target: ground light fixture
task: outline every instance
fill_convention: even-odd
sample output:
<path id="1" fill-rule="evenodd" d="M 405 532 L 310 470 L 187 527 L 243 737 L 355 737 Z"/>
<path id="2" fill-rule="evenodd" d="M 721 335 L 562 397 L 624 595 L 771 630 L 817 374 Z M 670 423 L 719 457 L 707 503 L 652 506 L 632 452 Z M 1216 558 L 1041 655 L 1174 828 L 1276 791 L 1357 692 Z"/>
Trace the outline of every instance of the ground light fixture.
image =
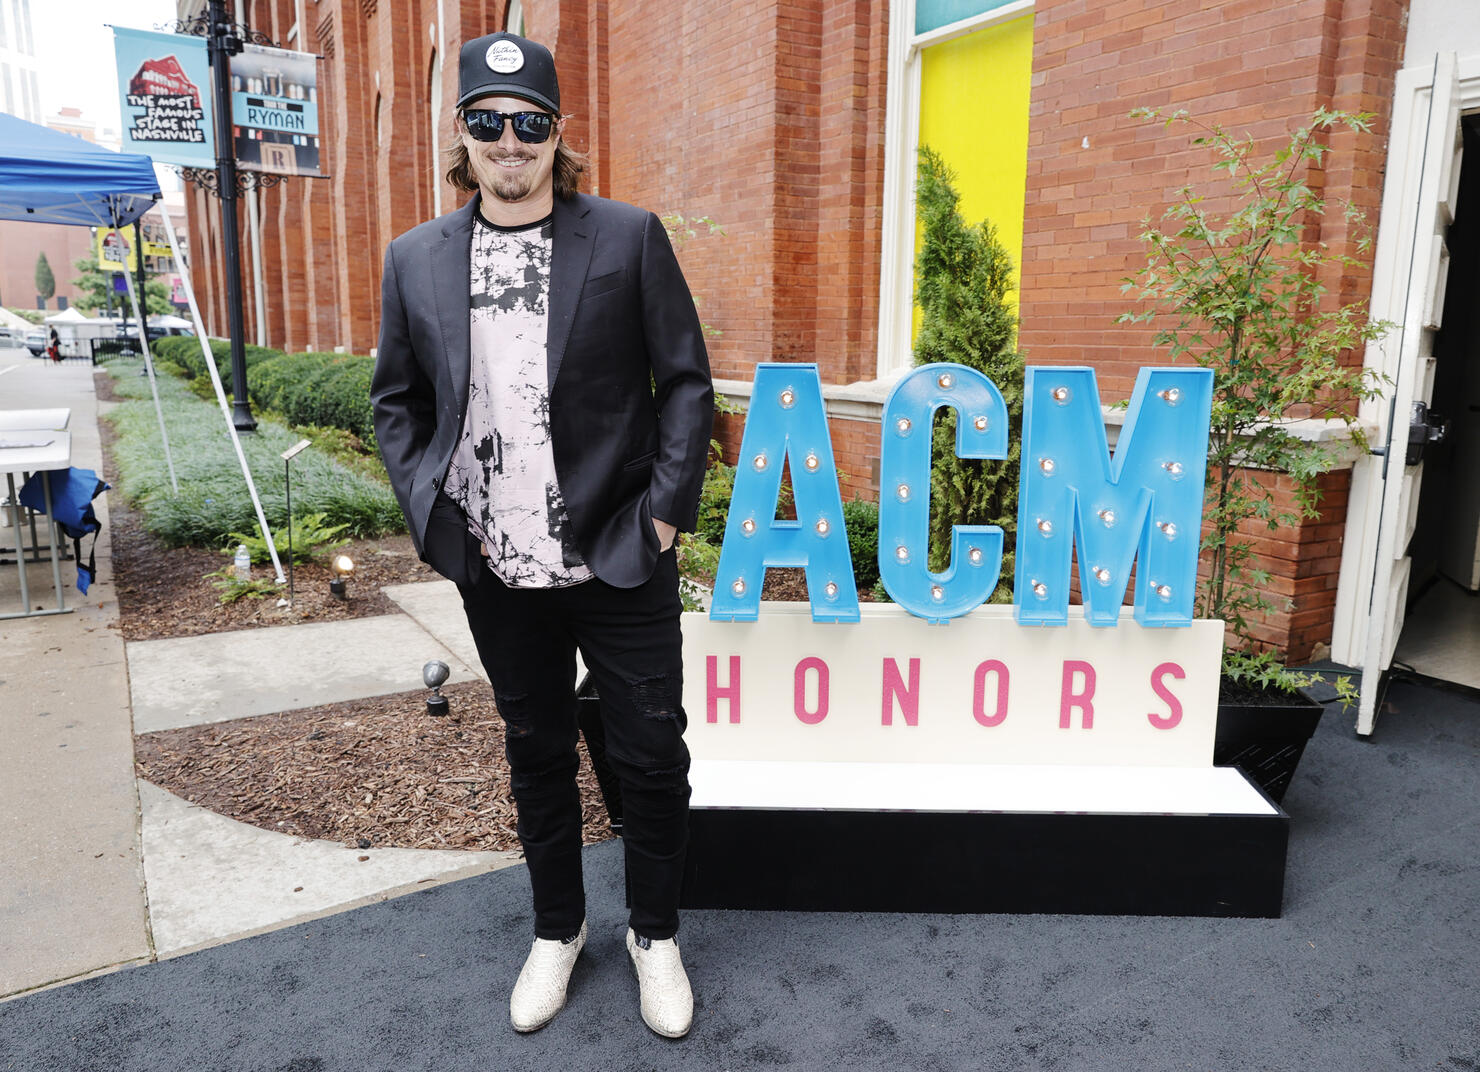
<path id="1" fill-rule="evenodd" d="M 312 443 L 307 439 L 301 439 L 281 455 L 285 464 L 285 492 L 287 523 L 288 573 L 288 583 L 289 591 L 287 599 L 278 601 L 278 606 L 287 606 L 291 609 L 293 605 L 295 592 L 294 581 L 294 558 L 292 542 L 291 461 Z"/>
<path id="2" fill-rule="evenodd" d="M 426 703 L 428 714 L 434 716 L 443 716 L 449 712 L 449 700 L 440 694 L 440 686 L 445 683 L 450 675 L 450 668 L 446 663 L 439 660 L 432 660 L 425 663 L 422 670 L 424 683 L 432 690 L 432 695 L 428 696 Z"/>
<path id="3" fill-rule="evenodd" d="M 330 583 L 330 592 L 333 597 L 340 600 L 347 600 L 347 581 L 356 566 L 350 556 L 341 553 L 333 558 L 331 565 L 334 576 Z"/>

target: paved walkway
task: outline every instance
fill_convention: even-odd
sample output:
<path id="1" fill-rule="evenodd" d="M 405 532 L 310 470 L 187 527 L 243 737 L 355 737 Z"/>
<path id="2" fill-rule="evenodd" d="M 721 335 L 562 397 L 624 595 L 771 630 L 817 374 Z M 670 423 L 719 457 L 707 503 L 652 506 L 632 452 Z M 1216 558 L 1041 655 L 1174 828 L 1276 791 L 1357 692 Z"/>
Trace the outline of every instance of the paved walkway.
<path id="1" fill-rule="evenodd" d="M 7 848 L 0 863 L 0 997 L 194 950 L 511 864 L 517 854 L 393 849 L 360 850 L 266 831 L 213 814 L 133 776 L 133 734 L 421 688 L 420 666 L 433 657 L 449 663 L 453 681 L 474 679 L 477 664 L 455 592 L 446 582 L 401 586 L 390 593 L 404 612 L 371 618 L 126 644 L 119 635 L 106 496 L 95 507 L 104 524 L 97 550 L 100 577 L 84 598 L 75 591 L 75 570 L 64 562 L 68 614 L 0 621 L 0 823 Z M 102 471 L 93 370 L 82 365 L 49 366 L 22 350 L 0 350 L 0 409 L 67 407 L 72 410 L 73 464 Z M 13 567 L 0 569 L 0 614 L 21 609 Z M 32 603 L 51 593 L 49 564 L 30 566 Z"/>

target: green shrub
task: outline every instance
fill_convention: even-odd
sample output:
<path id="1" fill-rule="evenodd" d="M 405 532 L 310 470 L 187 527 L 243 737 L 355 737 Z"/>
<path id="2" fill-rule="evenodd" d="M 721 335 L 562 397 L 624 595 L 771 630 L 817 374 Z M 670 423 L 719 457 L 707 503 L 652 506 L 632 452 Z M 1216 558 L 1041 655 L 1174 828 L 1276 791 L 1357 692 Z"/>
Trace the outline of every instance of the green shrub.
<path id="1" fill-rule="evenodd" d="M 982 372 L 1000 389 L 1009 414 L 1009 446 L 1006 459 L 987 461 L 957 457 L 955 411 L 947 406 L 934 419 L 930 505 L 930 569 L 942 572 L 948 565 L 954 525 L 998 525 L 1004 532 L 1004 549 L 1000 580 L 991 602 L 1011 602 L 1013 580 L 1025 358 L 1016 348 L 1017 318 L 1007 294 L 1014 288 L 1012 259 L 988 220 L 968 226 L 961 215 L 952 172 L 931 148 L 920 147 L 915 198 L 924 233 L 916 260 L 917 302 L 923 314 L 914 352 L 916 365 L 938 362 L 958 363 Z"/>
<path id="2" fill-rule="evenodd" d="M 175 375 L 194 375 L 190 371 L 188 351 L 194 350 L 198 360 L 199 354 L 199 345 L 195 336 L 168 336 L 152 341 L 150 349 L 156 364 L 156 369 L 160 369 L 167 364 L 180 370 Z"/>
<path id="3" fill-rule="evenodd" d="M 172 493 L 147 381 L 137 376 L 139 362 L 130 360 L 112 365 L 116 393 L 128 399 L 107 415 L 119 434 L 114 453 L 126 498 L 143 509 L 146 528 L 168 544 L 221 548 L 232 534 L 257 531 L 255 513 L 218 405 L 196 399 L 182 380 L 159 378 L 160 395 L 180 489 L 178 497 Z M 404 520 L 392 493 L 384 483 L 343 466 L 312 447 L 293 460 L 293 503 L 299 517 L 321 512 L 329 523 L 345 525 L 344 534 L 356 538 L 404 530 Z M 255 434 L 240 439 L 275 539 L 286 518 L 283 452 L 301 437 L 272 420 L 262 419 Z"/>
<path id="4" fill-rule="evenodd" d="M 370 449 L 374 450 L 373 414 L 369 396 L 375 359 L 363 355 L 307 352 L 282 355 L 264 362 L 252 372 L 249 385 L 253 402 L 260 407 L 280 414 L 291 423 L 339 428 L 354 434 Z"/>
<path id="5" fill-rule="evenodd" d="M 871 591 L 880 579 L 878 561 L 878 543 L 879 509 L 876 503 L 856 499 L 843 504 L 843 513 L 856 587 L 861 592 Z"/>
<path id="6" fill-rule="evenodd" d="M 243 579 L 236 576 L 233 566 L 229 565 L 219 570 L 203 575 L 219 590 L 219 602 L 223 604 L 233 603 L 243 598 L 260 599 L 276 594 L 281 587 L 276 581 L 269 578 L 255 578 Z"/>
<path id="7" fill-rule="evenodd" d="M 203 377 L 209 382 L 209 373 L 198 342 L 195 337 L 180 336 L 157 340 L 154 351 L 186 369 L 192 379 Z M 229 340 L 209 339 L 209 346 L 224 387 L 228 394 L 232 392 L 231 348 Z M 244 358 L 249 374 L 248 378 L 249 390 L 253 378 L 250 372 L 258 365 L 281 355 L 281 351 L 252 345 L 244 345 Z"/>
<path id="8" fill-rule="evenodd" d="M 293 561 L 301 563 L 310 561 L 320 553 L 337 548 L 350 541 L 343 534 L 347 526 L 343 524 L 329 524 L 324 513 L 294 514 L 290 532 L 287 526 L 273 534 L 280 560 L 285 560 L 290 541 Z M 233 556 L 238 546 L 245 546 L 253 564 L 263 564 L 271 561 L 271 555 L 266 542 L 258 529 L 251 533 L 231 532 L 222 553 Z"/>

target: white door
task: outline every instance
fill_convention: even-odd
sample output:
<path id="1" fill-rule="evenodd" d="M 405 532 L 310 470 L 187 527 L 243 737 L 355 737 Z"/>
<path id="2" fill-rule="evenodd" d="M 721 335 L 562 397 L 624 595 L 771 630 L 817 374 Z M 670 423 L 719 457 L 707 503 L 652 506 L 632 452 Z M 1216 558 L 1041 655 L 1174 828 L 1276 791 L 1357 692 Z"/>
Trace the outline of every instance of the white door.
<path id="1" fill-rule="evenodd" d="M 1403 622 L 1411 560 L 1406 553 L 1415 527 L 1423 466 L 1405 465 L 1408 430 L 1415 403 L 1431 401 L 1434 368 L 1433 343 L 1443 307 L 1448 258 L 1445 240 L 1457 199 L 1462 148 L 1457 67 L 1455 53 L 1440 53 L 1436 59 L 1420 151 L 1419 201 L 1403 210 L 1411 213 L 1408 284 L 1399 325 L 1399 360 L 1388 393 L 1380 472 L 1383 487 L 1361 680 L 1357 732 L 1366 736 L 1375 729 L 1377 693 L 1383 672 L 1389 668 Z"/>
<path id="2" fill-rule="evenodd" d="M 1471 372 L 1465 379 L 1465 397 L 1441 400 L 1441 407 L 1450 421 L 1449 436 L 1452 446 L 1452 476 L 1443 520 L 1444 528 L 1440 545 L 1439 572 L 1472 592 L 1480 589 L 1480 332 L 1474 332 L 1466 352 L 1453 354 L 1453 359 L 1468 362 Z"/>

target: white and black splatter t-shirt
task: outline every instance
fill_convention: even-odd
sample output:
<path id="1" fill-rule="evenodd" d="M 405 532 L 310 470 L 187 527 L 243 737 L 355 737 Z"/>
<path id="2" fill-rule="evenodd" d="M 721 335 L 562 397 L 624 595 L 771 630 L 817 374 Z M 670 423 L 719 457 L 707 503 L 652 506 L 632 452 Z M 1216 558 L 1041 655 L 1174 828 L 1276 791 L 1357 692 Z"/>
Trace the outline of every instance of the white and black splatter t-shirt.
<path id="1" fill-rule="evenodd" d="M 495 227 L 478 215 L 471 246 L 470 315 L 471 367 L 467 416 L 446 477 L 445 491 L 466 510 L 470 529 L 487 547 L 490 567 L 509 587 L 560 588 L 586 581 L 593 575 L 575 546 L 556 472 L 551 441 L 547 363 L 548 306 L 552 233 L 550 218 L 514 230 Z"/>

